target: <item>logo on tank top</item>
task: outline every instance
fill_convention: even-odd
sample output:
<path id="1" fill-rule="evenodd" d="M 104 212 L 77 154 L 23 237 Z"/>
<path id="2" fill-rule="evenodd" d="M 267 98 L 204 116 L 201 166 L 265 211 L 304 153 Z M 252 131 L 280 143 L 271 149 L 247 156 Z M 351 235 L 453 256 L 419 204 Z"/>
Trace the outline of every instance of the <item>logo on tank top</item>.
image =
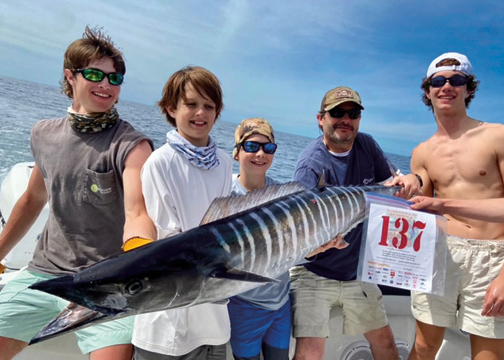
<path id="1" fill-rule="evenodd" d="M 97 184 L 92 184 L 90 187 L 91 191 L 94 193 L 106 194 L 111 193 L 112 189 L 112 188 L 101 189 Z"/>

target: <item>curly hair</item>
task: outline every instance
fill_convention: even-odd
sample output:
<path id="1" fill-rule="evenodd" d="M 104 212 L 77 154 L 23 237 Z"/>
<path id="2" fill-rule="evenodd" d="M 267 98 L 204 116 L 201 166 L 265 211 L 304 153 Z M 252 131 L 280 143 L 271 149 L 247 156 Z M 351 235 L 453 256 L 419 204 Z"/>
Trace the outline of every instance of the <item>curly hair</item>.
<path id="1" fill-rule="evenodd" d="M 86 25 L 84 33 L 81 39 L 76 40 L 69 45 L 64 55 L 63 69 L 68 69 L 75 74 L 77 69 L 86 68 L 91 62 L 108 57 L 112 59 L 116 71 L 123 75 L 127 72 L 122 52 L 116 48 L 111 38 L 103 33 L 102 28 L 97 27 L 92 29 Z M 63 74 L 63 79 L 61 82 L 62 92 L 67 95 L 70 99 L 73 99 L 73 90 L 71 85 Z"/>
<path id="2" fill-rule="evenodd" d="M 467 89 L 469 96 L 465 100 L 465 105 L 467 109 L 470 103 L 475 96 L 475 92 L 477 91 L 478 87 L 480 81 L 476 80 L 475 75 L 468 75 Z M 425 105 L 429 107 L 433 111 L 432 105 L 432 101 L 425 95 L 429 92 L 430 88 L 430 80 L 434 77 L 435 73 L 433 75 L 427 78 L 422 79 L 421 89 L 423 90 L 422 99 Z M 459 61 L 455 59 L 445 59 L 436 64 L 436 67 L 443 66 L 456 65 L 460 65 Z"/>

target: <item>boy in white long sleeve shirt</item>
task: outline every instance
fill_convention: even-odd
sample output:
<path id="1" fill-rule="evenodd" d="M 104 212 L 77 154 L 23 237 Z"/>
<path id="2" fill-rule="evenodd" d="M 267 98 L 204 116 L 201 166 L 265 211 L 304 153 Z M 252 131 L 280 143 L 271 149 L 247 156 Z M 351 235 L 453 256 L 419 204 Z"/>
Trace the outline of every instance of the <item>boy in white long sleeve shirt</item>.
<path id="1" fill-rule="evenodd" d="M 145 164 L 142 171 L 142 184 L 147 210 L 157 229 L 159 238 L 165 238 L 198 226 L 209 205 L 216 197 L 227 196 L 230 192 L 232 180 L 232 160 L 223 150 L 219 149 L 209 134 L 223 107 L 222 93 L 218 79 L 208 70 L 198 67 L 186 67 L 173 74 L 165 85 L 162 98 L 158 104 L 168 120 L 176 129 L 167 133 L 167 144 L 155 151 Z M 187 360 L 199 359 L 226 360 L 226 350 L 225 345 L 230 336 L 229 318 L 226 305 L 210 304 L 203 304 L 185 308 L 144 314 L 136 316 L 133 340 L 135 347 L 135 360 Z"/>

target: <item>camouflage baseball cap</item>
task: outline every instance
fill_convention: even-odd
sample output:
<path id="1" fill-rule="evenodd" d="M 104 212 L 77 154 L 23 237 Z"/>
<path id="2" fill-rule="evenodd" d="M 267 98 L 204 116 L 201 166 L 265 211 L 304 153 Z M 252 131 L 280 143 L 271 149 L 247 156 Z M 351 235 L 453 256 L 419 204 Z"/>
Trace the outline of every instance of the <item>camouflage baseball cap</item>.
<path id="1" fill-rule="evenodd" d="M 321 104 L 321 112 L 328 111 L 341 104 L 347 102 L 351 102 L 355 103 L 363 110 L 364 110 L 360 96 L 357 92 L 347 87 L 341 86 L 328 91 L 323 98 Z"/>
<path id="2" fill-rule="evenodd" d="M 239 149 L 239 144 L 243 142 L 246 138 L 253 134 L 258 134 L 266 136 L 270 142 L 274 143 L 275 141 L 273 129 L 267 120 L 260 118 L 247 118 L 242 121 L 237 127 L 235 131 L 235 142 L 233 152 L 233 158 L 235 158 L 238 153 Z"/>

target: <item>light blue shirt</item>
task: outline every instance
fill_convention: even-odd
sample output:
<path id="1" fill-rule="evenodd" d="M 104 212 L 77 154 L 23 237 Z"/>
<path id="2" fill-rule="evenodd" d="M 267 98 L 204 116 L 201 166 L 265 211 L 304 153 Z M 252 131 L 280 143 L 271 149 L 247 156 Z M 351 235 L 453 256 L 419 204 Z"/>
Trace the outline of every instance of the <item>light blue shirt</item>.
<path id="1" fill-rule="evenodd" d="M 237 297 L 258 307 L 269 310 L 278 310 L 287 302 L 289 295 L 289 273 L 287 272 L 277 278 L 278 283 L 268 283 L 255 288 L 238 295 Z M 238 180 L 238 174 L 234 174 L 232 184 L 231 195 L 244 195 L 248 192 L 243 187 Z M 278 183 L 267 175 L 265 184 L 266 186 L 276 184 Z"/>

